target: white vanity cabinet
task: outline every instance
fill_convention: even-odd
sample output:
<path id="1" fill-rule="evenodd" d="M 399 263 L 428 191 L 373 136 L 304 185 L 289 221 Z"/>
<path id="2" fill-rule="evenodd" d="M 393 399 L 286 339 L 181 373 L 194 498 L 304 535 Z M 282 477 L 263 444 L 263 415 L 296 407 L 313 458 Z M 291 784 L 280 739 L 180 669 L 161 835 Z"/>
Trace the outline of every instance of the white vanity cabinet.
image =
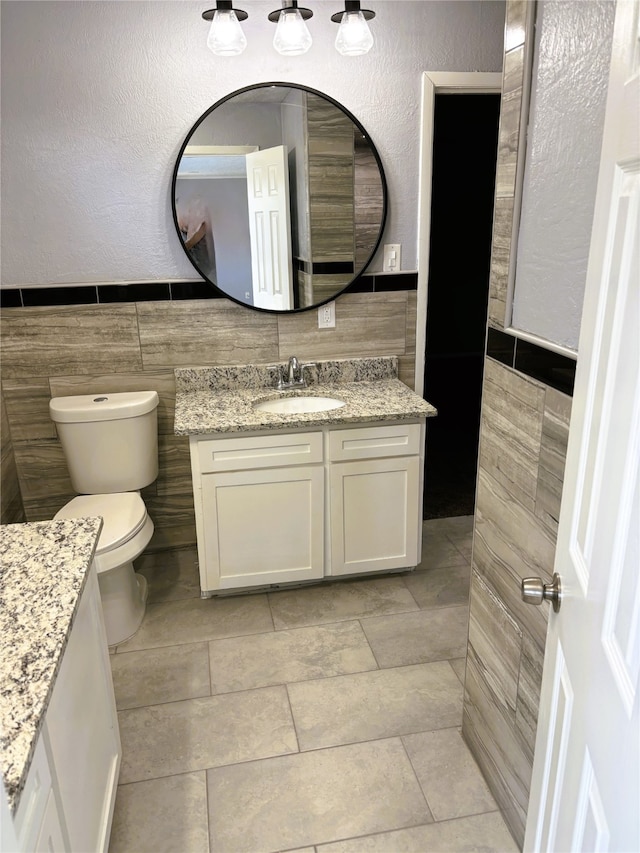
<path id="1" fill-rule="evenodd" d="M 229 438 L 192 437 L 190 441 L 201 583 L 202 590 L 210 591 L 284 583 L 322 578 L 324 571 L 324 476 L 322 431 Z"/>
<path id="2" fill-rule="evenodd" d="M 85 584 L 49 702 L 27 778 L 14 819 L 14 826 L 21 853 L 29 851 L 107 851 L 120 765 L 121 748 L 109 658 L 96 574 L 92 567 Z"/>
<path id="3" fill-rule="evenodd" d="M 275 432 L 234 436 L 191 435 L 190 443 L 201 587 L 203 593 L 321 579 L 326 576 L 338 576 L 415 567 L 420 560 L 424 430 L 424 421 L 417 423 L 400 422 L 339 428 L 324 426 L 312 431 Z"/>
<path id="4" fill-rule="evenodd" d="M 398 424 L 334 430 L 329 433 L 330 483 L 331 575 L 343 575 L 415 567 L 420 560 L 423 459 L 421 453 L 423 435 L 420 424 Z"/>
<path id="5" fill-rule="evenodd" d="M 50 765 L 50 760 L 45 743 L 47 736 L 44 726 L 36 746 L 25 785 L 14 821 L 14 829 L 18 845 L 14 849 L 20 851 L 51 851 L 57 853 L 68 849 L 63 832 L 60 812 L 53 786 Z"/>

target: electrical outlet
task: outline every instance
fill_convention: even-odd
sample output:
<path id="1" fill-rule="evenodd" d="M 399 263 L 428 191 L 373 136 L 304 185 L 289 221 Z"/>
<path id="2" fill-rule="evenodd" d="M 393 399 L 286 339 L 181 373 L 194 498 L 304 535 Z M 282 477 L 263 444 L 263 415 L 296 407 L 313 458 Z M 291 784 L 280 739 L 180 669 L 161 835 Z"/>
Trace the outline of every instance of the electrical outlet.
<path id="1" fill-rule="evenodd" d="M 321 306 L 318 310 L 318 328 L 322 329 L 335 328 L 335 302 L 331 302 Z"/>
<path id="2" fill-rule="evenodd" d="M 250 300 L 251 296 L 250 292 L 245 292 L 245 300 Z"/>

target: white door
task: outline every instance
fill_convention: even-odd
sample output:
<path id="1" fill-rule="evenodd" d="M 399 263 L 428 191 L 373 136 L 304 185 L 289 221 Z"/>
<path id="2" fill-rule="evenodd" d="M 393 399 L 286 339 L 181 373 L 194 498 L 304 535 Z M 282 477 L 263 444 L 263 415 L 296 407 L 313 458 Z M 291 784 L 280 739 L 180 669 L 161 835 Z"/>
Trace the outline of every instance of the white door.
<path id="1" fill-rule="evenodd" d="M 555 569 L 562 576 L 563 598 L 559 614 L 550 613 L 533 776 L 524 849 L 528 851 L 640 851 L 639 673 L 640 657 L 640 475 L 640 271 L 639 267 L 640 153 L 640 91 L 638 83 L 638 2 L 618 0 L 606 117 L 588 272 Z"/>
<path id="2" fill-rule="evenodd" d="M 291 237 L 288 166 L 286 146 L 277 146 L 246 155 L 249 219 L 254 306 L 274 310 L 286 310 L 293 307 Z"/>

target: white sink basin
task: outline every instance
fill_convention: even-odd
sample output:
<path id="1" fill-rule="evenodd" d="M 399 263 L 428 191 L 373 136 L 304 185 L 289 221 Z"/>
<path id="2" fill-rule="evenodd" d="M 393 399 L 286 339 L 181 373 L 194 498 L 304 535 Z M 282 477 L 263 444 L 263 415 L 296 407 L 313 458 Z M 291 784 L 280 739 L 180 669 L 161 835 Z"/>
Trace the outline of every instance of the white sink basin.
<path id="1" fill-rule="evenodd" d="M 341 400 L 333 398 L 320 396 L 294 396 L 253 402 L 253 408 L 259 411 L 282 414 L 293 414 L 308 413 L 326 411 L 339 408 L 344 406 L 345 402 Z"/>

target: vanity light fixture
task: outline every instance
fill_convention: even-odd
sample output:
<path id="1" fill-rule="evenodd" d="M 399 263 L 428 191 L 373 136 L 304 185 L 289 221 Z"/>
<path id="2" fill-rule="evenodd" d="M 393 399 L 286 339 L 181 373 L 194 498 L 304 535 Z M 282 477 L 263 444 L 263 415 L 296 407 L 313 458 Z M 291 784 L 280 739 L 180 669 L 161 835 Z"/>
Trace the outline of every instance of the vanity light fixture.
<path id="1" fill-rule="evenodd" d="M 207 45 L 214 54 L 221 56 L 234 56 L 243 52 L 247 45 L 247 41 L 239 22 L 248 19 L 248 12 L 232 8 L 232 0 L 216 0 L 216 8 L 207 10 L 202 14 L 202 18 L 212 22 L 207 40 Z"/>
<path id="2" fill-rule="evenodd" d="M 373 11 L 360 8 L 360 0 L 345 0 L 345 10 L 332 15 L 331 20 L 340 25 L 336 39 L 335 46 L 339 53 L 346 56 L 354 56 L 366 54 L 371 48 L 373 44 L 373 38 L 367 22 L 376 16 Z"/>
<path id="3" fill-rule="evenodd" d="M 306 53 L 312 45 L 312 38 L 305 21 L 312 17 L 313 13 L 310 9 L 299 7 L 297 0 L 282 0 L 282 8 L 273 12 L 268 15 L 268 20 L 277 24 L 276 31 L 273 42 L 274 47 L 281 55 L 292 56 Z"/>

